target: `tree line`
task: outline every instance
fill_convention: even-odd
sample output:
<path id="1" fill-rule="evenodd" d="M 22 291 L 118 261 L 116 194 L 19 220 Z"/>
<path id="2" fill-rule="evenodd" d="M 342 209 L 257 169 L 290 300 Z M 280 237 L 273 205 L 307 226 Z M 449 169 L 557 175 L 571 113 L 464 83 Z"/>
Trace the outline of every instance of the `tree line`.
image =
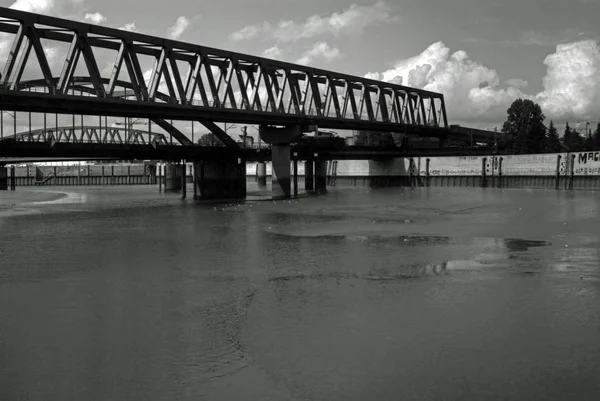
<path id="1" fill-rule="evenodd" d="M 546 128 L 544 123 L 545 116 L 540 106 L 536 103 L 528 99 L 516 99 L 507 110 L 507 119 L 503 125 L 498 145 L 498 149 L 505 152 L 519 154 L 546 153 L 556 153 L 566 151 L 574 152 L 600 150 L 600 124 L 597 125 L 592 135 L 582 135 L 578 130 L 574 129 L 567 122 L 562 139 L 552 120 Z"/>

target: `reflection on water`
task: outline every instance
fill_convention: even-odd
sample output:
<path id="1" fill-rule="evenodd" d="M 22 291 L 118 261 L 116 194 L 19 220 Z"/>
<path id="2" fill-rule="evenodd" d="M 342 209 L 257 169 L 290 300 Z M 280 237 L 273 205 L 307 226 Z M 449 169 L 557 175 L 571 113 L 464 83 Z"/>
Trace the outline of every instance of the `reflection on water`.
<path id="1" fill-rule="evenodd" d="M 41 400 L 88 399 L 327 400 L 562 399 L 595 400 L 600 397 L 600 270 L 599 198 L 592 193 L 444 188 L 361 190 L 332 190 L 327 196 L 289 201 L 206 204 L 182 201 L 177 194 L 157 194 L 156 188 L 112 187 L 60 190 L 16 195 L 0 201 L 24 210 L 23 215 L 4 213 L 0 222 L 0 398 Z"/>

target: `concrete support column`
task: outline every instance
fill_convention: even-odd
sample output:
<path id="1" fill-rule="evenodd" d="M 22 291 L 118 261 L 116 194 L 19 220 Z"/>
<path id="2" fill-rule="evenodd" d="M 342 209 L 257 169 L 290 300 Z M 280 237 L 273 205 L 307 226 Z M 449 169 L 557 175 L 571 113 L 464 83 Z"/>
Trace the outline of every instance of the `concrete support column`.
<path id="1" fill-rule="evenodd" d="M 162 175 L 163 177 L 163 166 L 159 163 L 157 163 L 156 175 L 158 184 L 159 186 L 159 192 L 162 192 L 163 180 Z M 89 169 L 88 172 L 89 174 Z"/>
<path id="2" fill-rule="evenodd" d="M 187 165 L 185 161 L 185 159 L 181 165 L 181 195 L 182 199 L 186 199 L 187 195 Z"/>
<path id="3" fill-rule="evenodd" d="M 181 169 L 180 165 L 173 163 L 166 163 L 164 167 L 165 185 L 164 190 L 166 191 L 179 192 L 182 188 Z"/>
<path id="4" fill-rule="evenodd" d="M 200 167 L 199 163 L 193 163 L 193 198 L 194 200 L 198 199 L 199 180 L 198 179 L 199 171 Z"/>
<path id="5" fill-rule="evenodd" d="M 13 164 L 10 168 L 10 187 L 12 191 L 16 190 L 16 168 Z"/>
<path id="6" fill-rule="evenodd" d="M 267 183 L 267 176 L 266 163 L 264 162 L 258 162 L 257 165 L 257 172 L 256 170 L 257 178 L 257 182 L 259 187 L 262 188 L 266 187 Z"/>
<path id="7" fill-rule="evenodd" d="M 291 197 L 291 163 L 290 144 L 292 143 L 302 135 L 302 130 L 300 126 L 291 126 L 279 128 L 267 126 L 259 126 L 259 135 L 262 140 L 272 145 L 272 196 L 275 198 L 287 198 Z"/>
<path id="8" fill-rule="evenodd" d="M 305 162 L 305 190 L 308 191 L 313 191 L 314 189 L 314 162 L 311 158 Z"/>
<path id="9" fill-rule="evenodd" d="M 8 171 L 7 167 L 3 166 L 0 166 L 0 190 L 8 190 Z"/>
<path id="10" fill-rule="evenodd" d="M 244 199 L 246 196 L 246 176 L 245 163 L 236 161 L 221 161 L 217 162 L 211 161 L 205 161 L 201 163 L 195 163 L 195 167 L 196 171 L 200 171 L 200 178 L 197 182 L 198 188 L 202 199 Z"/>
<path id="11" fill-rule="evenodd" d="M 291 195 L 291 164 L 290 145 L 278 145 L 272 144 L 272 196 L 275 198 L 289 198 Z"/>
<path id="12" fill-rule="evenodd" d="M 314 175 L 315 179 L 315 191 L 320 194 L 325 193 L 327 190 L 326 186 L 327 182 L 327 161 L 323 160 L 316 160 L 315 163 Z"/>

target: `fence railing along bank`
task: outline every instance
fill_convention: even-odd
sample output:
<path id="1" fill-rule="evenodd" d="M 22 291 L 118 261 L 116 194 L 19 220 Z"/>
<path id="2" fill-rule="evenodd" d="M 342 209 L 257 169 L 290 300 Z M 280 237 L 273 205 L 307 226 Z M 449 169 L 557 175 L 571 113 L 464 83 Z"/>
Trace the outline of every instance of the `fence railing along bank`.
<path id="1" fill-rule="evenodd" d="M 327 184 L 333 186 L 455 186 L 510 188 L 600 189 L 600 151 L 592 152 L 524 155 L 397 158 L 385 161 L 336 160 L 328 162 L 327 173 Z M 119 185 L 158 184 L 157 177 L 165 170 L 150 164 L 112 164 L 99 165 L 64 166 L 22 166 L 14 168 L 16 186 L 43 185 Z M 246 163 L 246 173 L 249 181 L 256 181 L 258 176 L 258 163 Z M 192 182 L 194 171 L 192 164 L 188 163 L 186 167 L 186 177 L 188 182 Z M 305 163 L 299 161 L 297 174 L 300 180 L 304 180 L 305 170 Z M 266 178 L 272 176 L 272 166 L 267 162 L 264 168 Z M 13 169 L 4 170 L 10 179 Z"/>
<path id="2" fill-rule="evenodd" d="M 60 166 L 43 166 L 35 165 L 17 166 L 7 169 L 7 180 L 16 187 L 42 185 L 54 186 L 69 185 L 143 185 L 156 184 L 156 168 L 150 165 L 136 164 L 107 164 L 103 165 L 82 165 Z"/>
<path id="3" fill-rule="evenodd" d="M 336 185 L 406 186 L 464 186 L 528 188 L 600 189 L 600 152 L 566 153 L 525 155 L 438 157 L 399 158 L 387 161 L 337 161 Z"/>

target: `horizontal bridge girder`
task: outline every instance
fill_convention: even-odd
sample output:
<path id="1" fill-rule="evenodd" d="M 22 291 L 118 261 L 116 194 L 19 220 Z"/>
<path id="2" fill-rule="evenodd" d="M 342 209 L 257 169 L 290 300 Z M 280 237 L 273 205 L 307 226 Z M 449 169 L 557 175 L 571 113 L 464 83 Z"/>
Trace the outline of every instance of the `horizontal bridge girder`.
<path id="1" fill-rule="evenodd" d="M 274 60 L 99 26 L 0 7 L 0 32 L 14 34 L 13 50 L 6 61 L 0 92 L 5 97 L 13 93 L 27 91 L 26 97 L 12 97 L 16 102 L 11 109 L 22 110 L 27 107 L 45 111 L 63 106 L 51 105 L 48 96 L 76 98 L 89 107 L 94 103 L 89 97 L 102 98 L 104 110 L 120 109 L 124 97 L 157 121 L 179 115 L 188 121 L 195 112 L 204 121 L 235 121 L 268 124 L 319 124 L 325 128 L 387 130 L 392 132 L 429 131 L 448 128 L 444 97 L 440 93 Z M 41 39 L 71 44 L 59 77 L 53 77 L 41 44 Z M 92 49 L 112 49 L 118 53 L 110 76 L 103 76 Z M 32 48 L 43 73 L 37 80 L 21 80 Z M 139 59 L 140 55 L 152 56 L 155 61 L 147 83 Z M 89 77 L 74 77 L 77 65 L 85 65 Z M 98 114 L 98 110 L 89 110 L 80 114 Z M 127 74 L 129 79 L 121 79 L 119 75 Z M 169 115 L 160 115 L 161 110 Z M 131 92 L 123 94 L 124 89 Z"/>
<path id="2" fill-rule="evenodd" d="M 411 133 L 431 137 L 446 136 L 450 131 L 437 127 L 424 127 L 413 125 L 402 125 L 391 123 L 360 121 L 355 122 L 340 120 L 333 118 L 304 118 L 291 115 L 280 115 L 275 118 L 269 113 L 254 113 L 240 114 L 234 110 L 222 109 L 201 108 L 192 106 L 183 106 L 164 103 L 149 103 L 141 104 L 135 101 L 119 100 L 113 100 L 91 97 L 78 97 L 63 95 L 38 94 L 35 98 L 28 97 L 26 92 L 3 93 L 0 97 L 0 109 L 8 110 L 85 115 L 107 115 L 117 117 L 152 118 L 156 117 L 181 121 L 203 120 L 234 123 L 280 125 L 303 125 L 308 126 L 316 124 L 321 128 L 342 129 L 355 129 L 388 132 Z M 26 103 L 23 98 L 27 99 Z"/>

